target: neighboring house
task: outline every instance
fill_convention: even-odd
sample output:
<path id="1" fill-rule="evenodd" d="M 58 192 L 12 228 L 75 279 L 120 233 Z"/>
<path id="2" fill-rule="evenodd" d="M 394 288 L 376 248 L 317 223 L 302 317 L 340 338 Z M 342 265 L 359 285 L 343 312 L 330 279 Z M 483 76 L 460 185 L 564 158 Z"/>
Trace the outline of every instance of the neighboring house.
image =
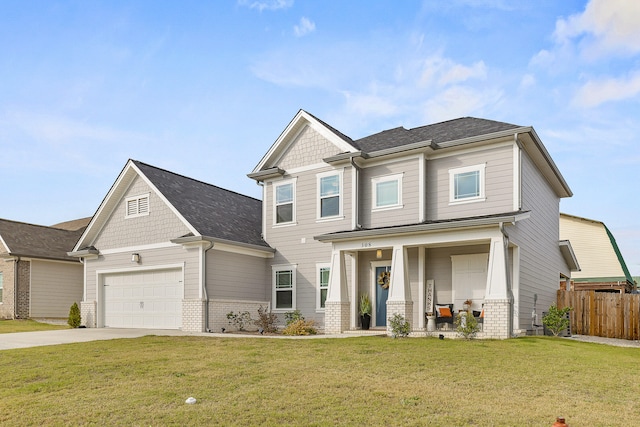
<path id="1" fill-rule="evenodd" d="M 135 161 L 129 160 L 99 207 L 92 220 L 70 255 L 84 260 L 84 296 L 81 306 L 83 324 L 89 327 L 106 327 L 178 329 L 199 332 L 228 325 L 226 314 L 231 311 L 249 311 L 255 313 L 260 306 L 268 307 L 270 302 L 270 277 L 265 276 L 267 260 L 273 257 L 273 251 L 260 236 L 262 201 Z"/>
<path id="2" fill-rule="evenodd" d="M 473 299 L 472 310 L 484 310 L 484 337 L 507 338 L 532 328 L 532 310 L 548 308 L 555 300 L 559 277 L 568 277 L 578 266 L 568 243 L 559 241 L 559 199 L 572 196 L 570 189 L 533 128 L 468 117 L 411 129 L 399 127 L 356 140 L 350 138 L 301 109 L 249 175 L 263 186 L 262 236 L 276 250 L 273 259 L 269 259 L 272 309 L 280 313 L 298 309 L 305 317 L 316 320 L 330 334 L 359 328 L 358 299 L 367 293 L 373 301 L 372 327 L 388 328 L 388 318 L 398 312 L 408 320 L 414 333 L 425 331 L 425 313 L 434 311 L 433 304 L 453 304 L 454 312 L 462 310 L 465 299 Z"/>
<path id="3" fill-rule="evenodd" d="M 593 290 L 605 292 L 632 292 L 635 288 L 635 284 L 613 235 L 603 222 L 561 213 L 560 218 L 560 238 L 570 240 L 576 256 L 580 262 L 581 270 L 571 274 L 570 290 Z"/>
<path id="4" fill-rule="evenodd" d="M 68 317 L 70 307 L 75 302 L 80 303 L 82 298 L 83 280 L 83 267 L 77 259 L 67 255 L 82 233 L 91 218 L 85 218 L 55 225 L 50 227 L 0 219 L 0 318 L 9 319 L 23 319 L 30 318 L 48 320 L 60 320 Z"/>

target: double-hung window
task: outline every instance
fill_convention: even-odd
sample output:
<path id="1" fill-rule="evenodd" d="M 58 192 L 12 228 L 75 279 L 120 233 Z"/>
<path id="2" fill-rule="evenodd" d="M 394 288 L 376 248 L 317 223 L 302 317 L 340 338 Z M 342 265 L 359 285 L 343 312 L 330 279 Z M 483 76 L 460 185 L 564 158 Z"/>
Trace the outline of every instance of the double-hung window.
<path id="1" fill-rule="evenodd" d="M 295 222 L 295 181 L 288 181 L 274 185 L 274 224 L 289 224 Z"/>
<path id="2" fill-rule="evenodd" d="M 324 310 L 328 291 L 330 272 L 330 264 L 321 263 L 316 265 L 317 269 L 317 299 L 316 310 Z"/>
<path id="3" fill-rule="evenodd" d="M 450 192 L 450 203 L 452 204 L 476 201 L 481 201 L 485 200 L 485 164 L 477 165 L 452 169 L 449 170 Z"/>
<path id="4" fill-rule="evenodd" d="M 274 310 L 280 310 L 284 311 L 295 310 L 295 301 L 296 267 L 293 265 L 289 265 L 285 266 L 273 266 L 273 292 Z"/>
<path id="5" fill-rule="evenodd" d="M 318 174 L 318 219 L 335 218 L 340 216 L 342 212 L 342 204 L 341 195 L 342 191 L 341 180 L 341 174 L 333 172 Z"/>
<path id="6" fill-rule="evenodd" d="M 126 199 L 126 212 L 125 217 L 128 218 L 142 216 L 149 214 L 149 194 L 140 196 L 130 197 Z"/>
<path id="7" fill-rule="evenodd" d="M 383 176 L 372 178 L 372 209 L 376 210 L 402 207 L 402 174 L 395 174 L 393 175 Z"/>

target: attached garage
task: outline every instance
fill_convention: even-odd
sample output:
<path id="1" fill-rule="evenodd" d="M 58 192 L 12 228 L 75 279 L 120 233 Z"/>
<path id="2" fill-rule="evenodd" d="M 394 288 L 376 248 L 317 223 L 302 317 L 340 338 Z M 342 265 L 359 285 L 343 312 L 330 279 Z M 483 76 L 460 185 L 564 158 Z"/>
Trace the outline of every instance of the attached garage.
<path id="1" fill-rule="evenodd" d="M 182 325 L 183 275 L 181 268 L 167 268 L 130 272 L 106 273 L 102 275 L 103 295 L 103 326 L 118 328 L 180 329 Z"/>

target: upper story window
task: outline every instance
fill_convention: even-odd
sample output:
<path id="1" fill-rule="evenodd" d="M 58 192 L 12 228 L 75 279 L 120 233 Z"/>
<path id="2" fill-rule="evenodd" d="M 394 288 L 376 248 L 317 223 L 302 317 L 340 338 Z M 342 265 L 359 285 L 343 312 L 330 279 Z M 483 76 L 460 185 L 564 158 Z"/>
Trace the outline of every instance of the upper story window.
<path id="1" fill-rule="evenodd" d="M 449 169 L 450 193 L 450 203 L 459 203 L 475 201 L 481 201 L 485 200 L 485 164 L 477 165 L 453 169 Z"/>
<path id="2" fill-rule="evenodd" d="M 128 218 L 141 216 L 149 214 L 149 196 L 148 194 L 141 196 L 130 197 L 126 199 L 126 213 L 125 217 Z"/>
<path id="3" fill-rule="evenodd" d="M 289 224 L 295 222 L 295 181 L 288 181 L 274 185 L 274 224 Z"/>
<path id="4" fill-rule="evenodd" d="M 402 174 L 394 174 L 396 175 L 391 175 L 372 178 L 372 210 L 381 209 L 402 207 Z"/>
<path id="5" fill-rule="evenodd" d="M 329 172 L 327 173 L 319 174 L 317 182 L 318 186 L 318 204 L 317 209 L 319 219 L 340 217 L 342 211 L 342 205 L 341 196 L 342 192 L 341 179 L 341 173 Z"/>

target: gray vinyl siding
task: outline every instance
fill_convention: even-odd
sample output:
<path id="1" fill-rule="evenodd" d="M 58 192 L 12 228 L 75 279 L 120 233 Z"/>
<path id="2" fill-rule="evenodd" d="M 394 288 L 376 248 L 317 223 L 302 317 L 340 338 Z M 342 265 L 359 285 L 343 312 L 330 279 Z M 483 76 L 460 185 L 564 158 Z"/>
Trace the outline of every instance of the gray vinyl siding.
<path id="1" fill-rule="evenodd" d="M 271 297 L 271 278 L 270 259 L 216 250 L 212 249 L 207 252 L 207 292 L 210 299 L 246 300 L 251 301 L 269 301 Z"/>
<path id="2" fill-rule="evenodd" d="M 30 317 L 39 318 L 67 318 L 71 305 L 75 302 L 80 304 L 83 292 L 83 266 L 78 263 L 66 263 L 32 260 L 31 267 L 30 312 Z"/>
<path id="3" fill-rule="evenodd" d="M 102 250 L 163 242 L 185 235 L 190 231 L 163 200 L 149 187 L 143 179 L 137 177 L 121 199 L 93 244 L 97 249 Z M 126 201 L 128 197 L 140 196 L 149 193 L 149 214 L 137 217 L 125 218 L 126 206 Z"/>
<path id="4" fill-rule="evenodd" d="M 474 216 L 509 212 L 513 210 L 513 146 L 501 146 L 427 161 L 426 182 L 427 194 L 426 211 L 428 220 L 437 220 L 470 217 Z M 486 200 L 461 204 L 450 205 L 450 183 L 449 170 L 463 167 L 472 166 L 485 164 L 485 192 Z"/>
<path id="5" fill-rule="evenodd" d="M 86 301 L 97 301 L 97 270 L 115 271 L 129 270 L 134 272 L 138 269 L 153 267 L 159 268 L 170 265 L 184 265 L 184 299 L 194 299 L 199 297 L 200 257 L 200 250 L 196 248 L 186 249 L 177 245 L 173 247 L 135 251 L 140 254 L 141 262 L 137 264 L 131 262 L 131 251 L 121 253 L 101 255 L 96 259 L 86 260 L 86 276 L 87 288 Z"/>
<path id="6" fill-rule="evenodd" d="M 527 154 L 522 152 L 522 205 L 524 210 L 531 210 L 530 218 L 517 223 L 516 227 L 506 228 L 510 236 L 510 240 L 520 248 L 520 280 L 519 289 L 514 289 L 514 295 L 517 299 L 518 312 L 514 312 L 515 328 L 531 329 L 531 315 L 534 303 L 534 294 L 537 294 L 537 301 L 538 319 L 541 320 L 542 311 L 546 311 L 551 304 L 556 301 L 556 292 L 559 286 L 559 273 L 570 274 L 561 254 L 558 243 L 559 239 L 559 198 L 531 161 Z"/>
<path id="7" fill-rule="evenodd" d="M 420 219 L 419 214 L 419 162 L 423 160 L 416 158 L 404 160 L 400 160 L 362 169 L 360 184 L 360 222 L 363 227 L 369 228 L 418 223 Z M 373 210 L 373 190 L 372 179 L 394 174 L 402 174 L 402 192 L 401 196 L 402 208 L 392 208 L 388 210 Z"/>

